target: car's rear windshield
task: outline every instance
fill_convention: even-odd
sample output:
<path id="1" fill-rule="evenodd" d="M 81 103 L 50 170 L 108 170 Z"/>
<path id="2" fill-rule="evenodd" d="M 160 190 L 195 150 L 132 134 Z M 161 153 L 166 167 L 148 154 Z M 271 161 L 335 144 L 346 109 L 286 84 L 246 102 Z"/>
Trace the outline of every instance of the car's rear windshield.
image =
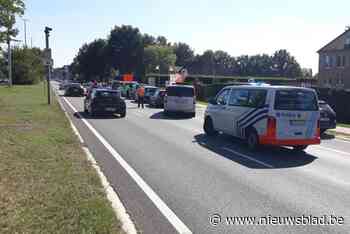
<path id="1" fill-rule="evenodd" d="M 194 89 L 189 87 L 168 87 L 166 90 L 167 96 L 171 96 L 184 97 L 193 97 L 194 95 Z"/>
<path id="2" fill-rule="evenodd" d="M 150 88 L 145 88 L 145 92 L 149 94 L 154 94 L 157 90 L 157 88 L 153 88 L 149 87 Z"/>
<path id="3" fill-rule="evenodd" d="M 96 91 L 96 96 L 99 97 L 103 98 L 114 97 L 119 97 L 119 93 L 118 92 L 102 91 L 98 91 L 97 93 Z"/>
<path id="4" fill-rule="evenodd" d="M 318 109 L 317 99 L 315 93 L 311 91 L 295 89 L 290 89 L 292 90 L 280 90 L 276 91 L 275 102 L 275 106 L 273 107 L 277 110 L 285 110 L 306 111 L 317 111 Z"/>

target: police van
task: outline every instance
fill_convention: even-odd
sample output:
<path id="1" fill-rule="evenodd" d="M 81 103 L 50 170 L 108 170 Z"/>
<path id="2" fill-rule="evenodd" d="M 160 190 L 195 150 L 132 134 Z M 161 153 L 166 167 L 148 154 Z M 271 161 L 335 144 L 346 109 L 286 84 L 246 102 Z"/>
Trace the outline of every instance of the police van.
<path id="1" fill-rule="evenodd" d="M 211 99 L 205 112 L 204 130 L 206 134 L 211 136 L 221 132 L 246 140 L 250 149 L 255 149 L 260 145 L 291 146 L 296 150 L 302 150 L 306 149 L 308 145 L 316 144 L 320 144 L 320 117 L 317 94 L 314 90 L 306 88 L 283 86 L 256 85 L 229 86 L 222 89 L 215 98 Z"/>

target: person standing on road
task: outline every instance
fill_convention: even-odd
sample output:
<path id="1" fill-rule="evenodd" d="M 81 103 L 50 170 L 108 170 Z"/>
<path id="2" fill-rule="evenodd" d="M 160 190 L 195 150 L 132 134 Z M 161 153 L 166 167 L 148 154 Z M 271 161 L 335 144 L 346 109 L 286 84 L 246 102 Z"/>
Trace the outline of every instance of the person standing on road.
<path id="1" fill-rule="evenodd" d="M 142 84 L 137 90 L 138 102 L 138 107 L 139 109 L 141 105 L 143 109 L 144 107 L 144 100 L 145 90 Z"/>

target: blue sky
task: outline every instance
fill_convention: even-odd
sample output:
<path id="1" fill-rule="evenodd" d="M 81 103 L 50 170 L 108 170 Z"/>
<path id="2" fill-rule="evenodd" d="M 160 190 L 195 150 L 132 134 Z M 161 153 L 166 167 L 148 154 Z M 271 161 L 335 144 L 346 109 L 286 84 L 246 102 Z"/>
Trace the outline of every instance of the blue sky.
<path id="1" fill-rule="evenodd" d="M 44 47 L 44 35 L 43 30 L 46 24 L 54 29 L 50 40 L 56 67 L 71 63 L 80 46 L 97 38 L 106 38 L 113 25 L 132 25 L 139 28 L 141 32 L 151 34 L 155 36 L 162 35 L 168 38 L 172 42 L 184 42 L 190 45 L 197 53 L 202 53 L 205 49 L 224 50 L 234 56 L 245 54 L 251 55 L 261 53 L 271 54 L 278 49 L 285 48 L 295 56 L 302 67 L 308 67 L 313 68 L 314 72 L 318 70 L 318 57 L 316 51 L 331 40 L 344 31 L 346 25 L 350 25 L 350 1 L 346 0 L 329 1 L 301 0 L 270 0 L 260 1 L 210 0 L 195 1 L 185 0 L 170 1 L 162 0 L 129 0 L 125 1 L 109 0 L 94 1 L 90 0 L 61 0 L 57 1 L 31 0 L 26 2 L 26 13 L 24 17 L 30 20 L 27 25 L 27 40 L 29 45 L 32 37 L 33 46 Z M 17 38 L 23 40 L 23 21 L 18 19 L 17 28 L 21 31 Z"/>

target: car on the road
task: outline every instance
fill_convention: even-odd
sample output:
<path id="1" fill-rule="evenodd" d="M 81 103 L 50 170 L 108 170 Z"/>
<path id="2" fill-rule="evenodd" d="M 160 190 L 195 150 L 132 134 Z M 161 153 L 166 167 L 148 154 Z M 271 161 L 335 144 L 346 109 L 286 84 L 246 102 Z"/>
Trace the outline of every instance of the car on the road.
<path id="1" fill-rule="evenodd" d="M 149 103 L 151 107 L 163 107 L 164 105 L 164 99 L 166 91 L 164 90 L 159 89 L 154 93 L 155 94 L 151 96 L 150 99 Z"/>
<path id="2" fill-rule="evenodd" d="M 149 103 L 150 99 L 151 96 L 155 94 L 154 93 L 160 88 L 154 86 L 146 85 L 144 85 L 145 92 L 144 101 L 145 103 Z M 136 89 L 136 94 L 134 98 L 135 102 L 136 101 L 138 100 L 137 91 Z"/>
<path id="3" fill-rule="evenodd" d="M 250 149 L 254 150 L 260 145 L 290 146 L 299 151 L 306 149 L 308 145 L 316 144 L 320 144 L 320 114 L 316 92 L 312 89 L 296 87 L 282 86 L 256 85 L 245 85 L 241 86 L 229 86 L 222 89 L 215 98 L 210 100 L 205 113 L 204 130 L 207 135 L 211 136 L 221 132 L 246 140 Z"/>
<path id="4" fill-rule="evenodd" d="M 59 85 L 59 90 L 64 90 L 66 88 L 67 84 L 66 82 L 61 82 Z"/>
<path id="5" fill-rule="evenodd" d="M 84 99 L 84 112 L 89 114 L 89 115 L 93 116 L 101 114 L 119 114 L 121 118 L 125 117 L 126 115 L 126 104 L 123 98 L 121 98 L 120 93 L 120 92 L 111 89 L 95 88 L 90 92 L 88 96 Z"/>
<path id="6" fill-rule="evenodd" d="M 64 95 L 67 96 L 76 96 L 81 97 L 85 95 L 85 92 L 83 87 L 78 83 L 73 83 L 66 85 Z"/>
<path id="7" fill-rule="evenodd" d="M 322 100 L 319 100 L 318 102 L 320 110 L 320 130 L 322 135 L 326 130 L 331 129 L 335 129 L 336 127 L 337 122 L 336 119 L 336 115 L 335 111 L 331 108 L 328 103 Z"/>
<path id="8" fill-rule="evenodd" d="M 193 86 L 185 85 L 171 85 L 166 87 L 166 93 L 164 99 L 164 114 L 167 115 L 171 113 L 177 113 L 188 114 L 192 116 L 190 117 L 195 117 L 196 114 L 195 109 L 196 111 L 195 105 L 196 107 L 196 99 L 195 95 L 194 88 Z"/>
<path id="9" fill-rule="evenodd" d="M 145 87 L 145 92 L 144 101 L 145 103 L 149 103 L 151 96 L 153 96 L 158 89 L 159 91 L 159 88 L 154 86 L 145 86 L 144 89 Z"/>
<path id="10" fill-rule="evenodd" d="M 117 90 L 121 92 L 122 97 L 125 97 L 129 99 L 132 99 L 132 95 L 131 95 L 133 88 L 139 83 L 136 81 L 124 81 L 114 80 L 112 83 L 111 87 L 113 90 Z"/>

